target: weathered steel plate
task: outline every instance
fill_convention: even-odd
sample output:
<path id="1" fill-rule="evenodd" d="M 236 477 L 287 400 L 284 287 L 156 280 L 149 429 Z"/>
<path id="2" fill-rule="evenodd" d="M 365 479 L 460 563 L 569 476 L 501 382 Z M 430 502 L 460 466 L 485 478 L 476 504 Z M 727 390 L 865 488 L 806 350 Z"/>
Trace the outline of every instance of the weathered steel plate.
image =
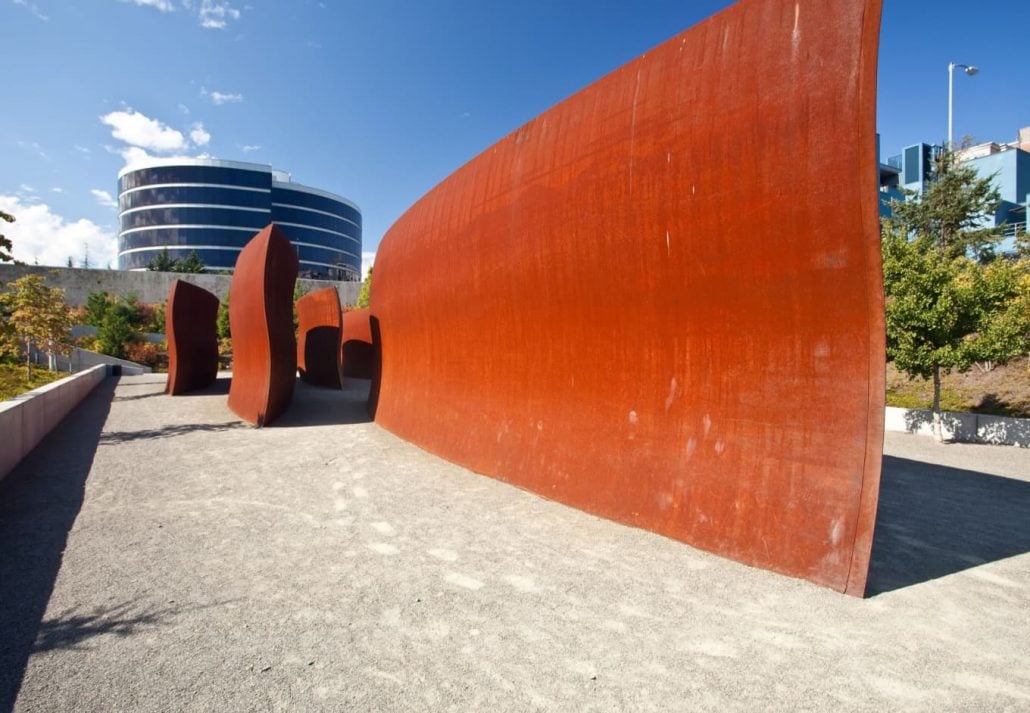
<path id="1" fill-rule="evenodd" d="M 228 402 L 229 408 L 242 418 L 258 426 L 267 425 L 287 409 L 291 401 L 296 377 L 296 344 L 292 317 L 293 292 L 299 264 L 296 251 L 277 226 L 269 225 L 256 234 L 238 256 L 230 290 L 229 311 L 233 350 L 233 371 Z"/>
<path id="2" fill-rule="evenodd" d="M 376 422 L 405 438 L 457 463 L 600 515 L 667 535 L 729 557 L 859 595 L 864 591 L 876 509 L 882 444 L 884 345 L 877 206 L 875 96 L 880 0 L 744 0 L 634 60 L 515 131 L 455 172 L 407 211 L 386 234 L 377 253 L 371 308 L 378 323 L 381 359 Z"/>
<path id="3" fill-rule="evenodd" d="M 218 349 L 217 320 L 219 300 L 213 293 L 183 280 L 175 280 L 170 289 L 165 312 L 165 329 L 168 347 L 169 369 L 166 394 L 177 395 L 205 388 L 216 380 L 218 368 Z"/>

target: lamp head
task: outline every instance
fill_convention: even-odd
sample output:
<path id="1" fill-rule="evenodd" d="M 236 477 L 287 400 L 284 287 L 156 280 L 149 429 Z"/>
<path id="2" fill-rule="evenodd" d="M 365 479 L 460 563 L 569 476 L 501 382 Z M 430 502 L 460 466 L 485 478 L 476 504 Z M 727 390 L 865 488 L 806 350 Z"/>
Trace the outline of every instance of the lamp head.
<path id="1" fill-rule="evenodd" d="M 970 76 L 976 75 L 979 71 L 978 67 L 972 66 L 967 66 L 963 69 L 965 73 Z"/>

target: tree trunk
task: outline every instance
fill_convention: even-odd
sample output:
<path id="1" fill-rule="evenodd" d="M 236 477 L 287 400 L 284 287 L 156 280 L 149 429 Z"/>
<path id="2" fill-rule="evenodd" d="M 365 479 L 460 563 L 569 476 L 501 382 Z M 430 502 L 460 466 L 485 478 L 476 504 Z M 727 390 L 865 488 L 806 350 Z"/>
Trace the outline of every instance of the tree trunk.
<path id="1" fill-rule="evenodd" d="M 934 366 L 933 377 L 933 400 L 932 405 L 933 423 L 932 428 L 935 439 L 939 442 L 943 442 L 944 438 L 943 431 L 942 416 L 940 407 L 941 385 L 940 366 Z"/>
<path id="2" fill-rule="evenodd" d="M 27 376 L 27 380 L 31 381 L 32 377 L 32 353 L 31 355 L 32 348 L 32 344 L 30 340 L 26 338 L 25 342 L 26 346 L 26 358 Z"/>

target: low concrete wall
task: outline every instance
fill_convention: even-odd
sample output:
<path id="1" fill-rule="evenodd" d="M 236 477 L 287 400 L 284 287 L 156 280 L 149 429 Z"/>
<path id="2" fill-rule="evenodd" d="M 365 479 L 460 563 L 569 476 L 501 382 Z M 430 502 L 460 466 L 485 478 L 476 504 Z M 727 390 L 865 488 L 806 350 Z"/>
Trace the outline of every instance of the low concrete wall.
<path id="1" fill-rule="evenodd" d="M 0 403 L 0 481 L 4 478 L 91 390 L 108 376 L 108 366 L 99 366 L 73 375 Z"/>
<path id="2" fill-rule="evenodd" d="M 72 347 L 69 355 L 55 354 L 53 366 L 45 352 L 36 348 L 32 348 L 31 355 L 32 362 L 45 368 L 53 368 L 57 371 L 80 372 L 98 365 L 120 366 L 122 375 L 137 375 L 154 372 L 151 367 L 131 361 L 76 347 Z"/>
<path id="3" fill-rule="evenodd" d="M 942 422 L 944 438 L 955 442 L 1013 445 L 1025 448 L 1030 447 L 1030 419 L 1011 418 L 970 413 L 942 412 Z M 933 415 L 930 410 L 887 407 L 885 417 L 885 430 L 932 436 Z"/>
<path id="4" fill-rule="evenodd" d="M 28 274 L 39 274 L 45 277 L 49 286 L 63 288 L 68 304 L 83 305 L 91 292 L 103 291 L 124 297 L 135 293 L 141 302 L 154 303 L 166 300 L 173 280 L 180 279 L 192 283 L 215 294 L 224 302 L 231 283 L 232 275 L 170 273 L 145 271 L 141 272 L 0 264 L 0 283 L 10 282 Z M 307 292 L 335 286 L 343 306 L 354 306 L 360 292 L 361 282 L 341 282 L 299 279 L 298 283 Z"/>

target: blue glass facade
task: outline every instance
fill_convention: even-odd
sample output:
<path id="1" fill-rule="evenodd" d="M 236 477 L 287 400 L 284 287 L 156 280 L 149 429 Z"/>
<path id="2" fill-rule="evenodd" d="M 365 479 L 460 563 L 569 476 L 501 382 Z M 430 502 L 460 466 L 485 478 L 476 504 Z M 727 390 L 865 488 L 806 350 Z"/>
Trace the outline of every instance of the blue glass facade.
<path id="1" fill-rule="evenodd" d="M 186 258 L 194 249 L 209 270 L 233 270 L 240 250 L 260 229 L 274 222 L 296 247 L 300 263 L 299 277 L 334 280 L 360 280 L 361 252 L 361 215 L 358 207 L 340 196 L 291 182 L 287 175 L 264 165 L 205 159 L 189 159 L 171 162 L 159 160 L 121 171 L 118 181 L 119 207 L 118 269 L 142 270 L 166 248 L 172 259 Z"/>

